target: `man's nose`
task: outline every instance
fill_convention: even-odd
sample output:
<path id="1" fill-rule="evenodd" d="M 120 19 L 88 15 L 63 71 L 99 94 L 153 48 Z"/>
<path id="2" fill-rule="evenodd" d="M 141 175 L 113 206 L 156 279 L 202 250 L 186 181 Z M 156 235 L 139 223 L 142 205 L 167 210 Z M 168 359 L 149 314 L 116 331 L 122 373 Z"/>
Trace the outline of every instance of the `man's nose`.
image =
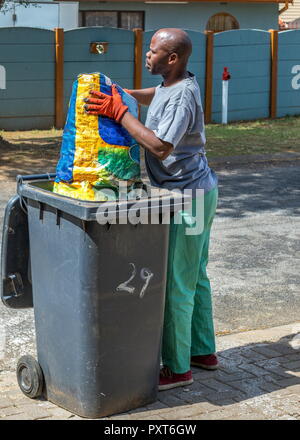
<path id="1" fill-rule="evenodd" d="M 150 49 L 146 54 L 146 58 L 149 59 L 151 54 L 151 53 Z"/>

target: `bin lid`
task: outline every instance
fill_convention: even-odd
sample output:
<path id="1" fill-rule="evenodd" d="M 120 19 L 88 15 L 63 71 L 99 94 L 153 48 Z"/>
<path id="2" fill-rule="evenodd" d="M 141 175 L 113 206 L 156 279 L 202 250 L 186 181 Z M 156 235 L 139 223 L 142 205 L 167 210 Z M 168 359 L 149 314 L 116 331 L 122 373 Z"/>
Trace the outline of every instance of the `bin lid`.
<path id="1" fill-rule="evenodd" d="M 2 240 L 0 276 L 0 290 L 2 302 L 8 307 L 13 308 L 26 308 L 33 307 L 30 263 L 29 252 L 29 243 L 28 222 L 26 210 L 22 205 L 21 198 L 17 195 L 9 200 L 6 207 L 4 219 Z"/>
<path id="2" fill-rule="evenodd" d="M 101 205 L 105 210 L 107 221 L 115 217 L 117 208 L 118 217 L 123 217 L 127 215 L 129 208 L 132 214 L 134 210 L 141 212 L 147 212 L 151 206 L 152 212 L 160 212 L 169 208 L 170 212 L 174 213 L 182 209 L 185 203 L 192 199 L 190 196 L 165 189 L 161 190 L 144 184 L 143 188 L 148 195 L 144 196 L 139 199 L 127 200 L 120 198 L 113 201 L 107 201 L 103 202 L 97 201 L 88 201 L 77 199 L 54 193 L 52 189 L 54 181 L 50 179 L 46 180 L 40 179 L 29 181 L 25 181 L 20 178 L 18 181 L 18 187 L 17 191 L 20 196 L 51 206 L 59 211 L 64 212 L 85 221 L 94 221 L 98 219 L 98 215 Z"/>

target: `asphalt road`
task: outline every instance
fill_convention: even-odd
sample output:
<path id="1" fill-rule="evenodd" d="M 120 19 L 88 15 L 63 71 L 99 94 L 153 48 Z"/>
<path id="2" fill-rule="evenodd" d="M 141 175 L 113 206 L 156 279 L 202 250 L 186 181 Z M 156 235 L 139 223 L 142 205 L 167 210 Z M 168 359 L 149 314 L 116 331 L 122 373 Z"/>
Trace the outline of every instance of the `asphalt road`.
<path id="1" fill-rule="evenodd" d="M 218 171 L 220 196 L 216 219 L 213 227 L 209 267 L 209 272 L 214 295 L 216 331 L 237 331 L 275 326 L 300 320 L 300 162 L 291 162 L 281 166 L 263 166 L 253 165 L 239 169 Z"/>
<path id="2" fill-rule="evenodd" d="M 249 164 L 242 167 L 218 165 L 217 170 L 219 178 L 219 202 L 211 236 L 210 259 L 208 270 L 213 291 L 214 301 L 215 328 L 217 332 L 238 332 L 244 330 L 276 326 L 300 320 L 300 160 L 273 164 Z M 0 369 L 14 369 L 16 361 L 22 354 L 35 353 L 35 342 L 33 310 L 23 310 L 17 311 L 5 308 L 1 303 L 0 308 Z M 15 182 L 6 183 L 4 190 L 0 190 L 0 219 L 1 227 L 5 205 L 9 197 L 15 193 Z"/>

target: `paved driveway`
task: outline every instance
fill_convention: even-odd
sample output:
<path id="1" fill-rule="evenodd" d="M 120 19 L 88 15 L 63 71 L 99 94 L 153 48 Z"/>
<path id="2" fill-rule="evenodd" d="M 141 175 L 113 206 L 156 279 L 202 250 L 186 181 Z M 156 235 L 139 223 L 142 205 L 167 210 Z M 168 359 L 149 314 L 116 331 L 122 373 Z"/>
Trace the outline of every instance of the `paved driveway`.
<path id="1" fill-rule="evenodd" d="M 217 332 L 236 332 L 244 330 L 275 326 L 300 320 L 300 277 L 299 272 L 300 260 L 300 163 L 296 161 L 273 165 L 254 164 L 232 169 L 218 165 L 219 185 L 219 203 L 216 218 L 213 226 L 209 265 L 208 269 L 214 294 L 215 323 Z M 35 349 L 33 310 L 13 311 L 0 304 L 0 369 L 13 369 L 17 358 L 26 353 L 34 353 Z M 15 193 L 15 182 L 0 180 L 1 187 L 0 196 L 0 219 L 1 227 L 5 204 L 10 196 Z"/>

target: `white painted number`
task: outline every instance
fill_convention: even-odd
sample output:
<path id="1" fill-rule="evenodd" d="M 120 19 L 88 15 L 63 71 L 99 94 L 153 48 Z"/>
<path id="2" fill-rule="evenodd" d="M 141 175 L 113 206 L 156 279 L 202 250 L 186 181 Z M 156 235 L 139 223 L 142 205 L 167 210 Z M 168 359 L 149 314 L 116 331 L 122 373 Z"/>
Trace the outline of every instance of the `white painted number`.
<path id="1" fill-rule="evenodd" d="M 130 293 L 134 293 L 135 289 L 136 288 L 132 286 L 128 286 L 128 283 L 135 277 L 136 273 L 136 269 L 134 264 L 132 263 L 128 263 L 133 266 L 133 269 L 131 277 L 126 281 L 125 282 L 120 284 L 116 289 L 118 291 L 122 290 Z"/>
<path id="2" fill-rule="evenodd" d="M 0 89 L 6 89 L 6 70 L 3 65 L 2 67 L 0 64 Z"/>
<path id="3" fill-rule="evenodd" d="M 130 293 L 134 293 L 135 291 L 135 287 L 127 285 L 135 278 L 137 271 L 134 263 L 129 263 L 132 267 L 132 273 L 130 278 L 126 281 L 117 286 L 116 291 L 125 291 Z M 150 282 L 150 281 L 154 274 L 147 268 L 142 268 L 140 274 L 141 279 L 145 281 L 145 282 L 139 294 L 139 298 L 143 298 L 146 290 Z"/>
<path id="4" fill-rule="evenodd" d="M 153 277 L 153 273 L 148 269 L 147 268 L 143 268 L 140 273 L 141 278 L 144 280 L 145 280 L 145 284 L 144 284 L 140 293 L 140 298 L 144 298 L 143 297 L 151 279 Z"/>
<path id="5" fill-rule="evenodd" d="M 296 90 L 300 89 L 300 65 L 294 65 L 292 68 L 291 73 L 295 75 L 292 80 L 292 88 Z"/>

